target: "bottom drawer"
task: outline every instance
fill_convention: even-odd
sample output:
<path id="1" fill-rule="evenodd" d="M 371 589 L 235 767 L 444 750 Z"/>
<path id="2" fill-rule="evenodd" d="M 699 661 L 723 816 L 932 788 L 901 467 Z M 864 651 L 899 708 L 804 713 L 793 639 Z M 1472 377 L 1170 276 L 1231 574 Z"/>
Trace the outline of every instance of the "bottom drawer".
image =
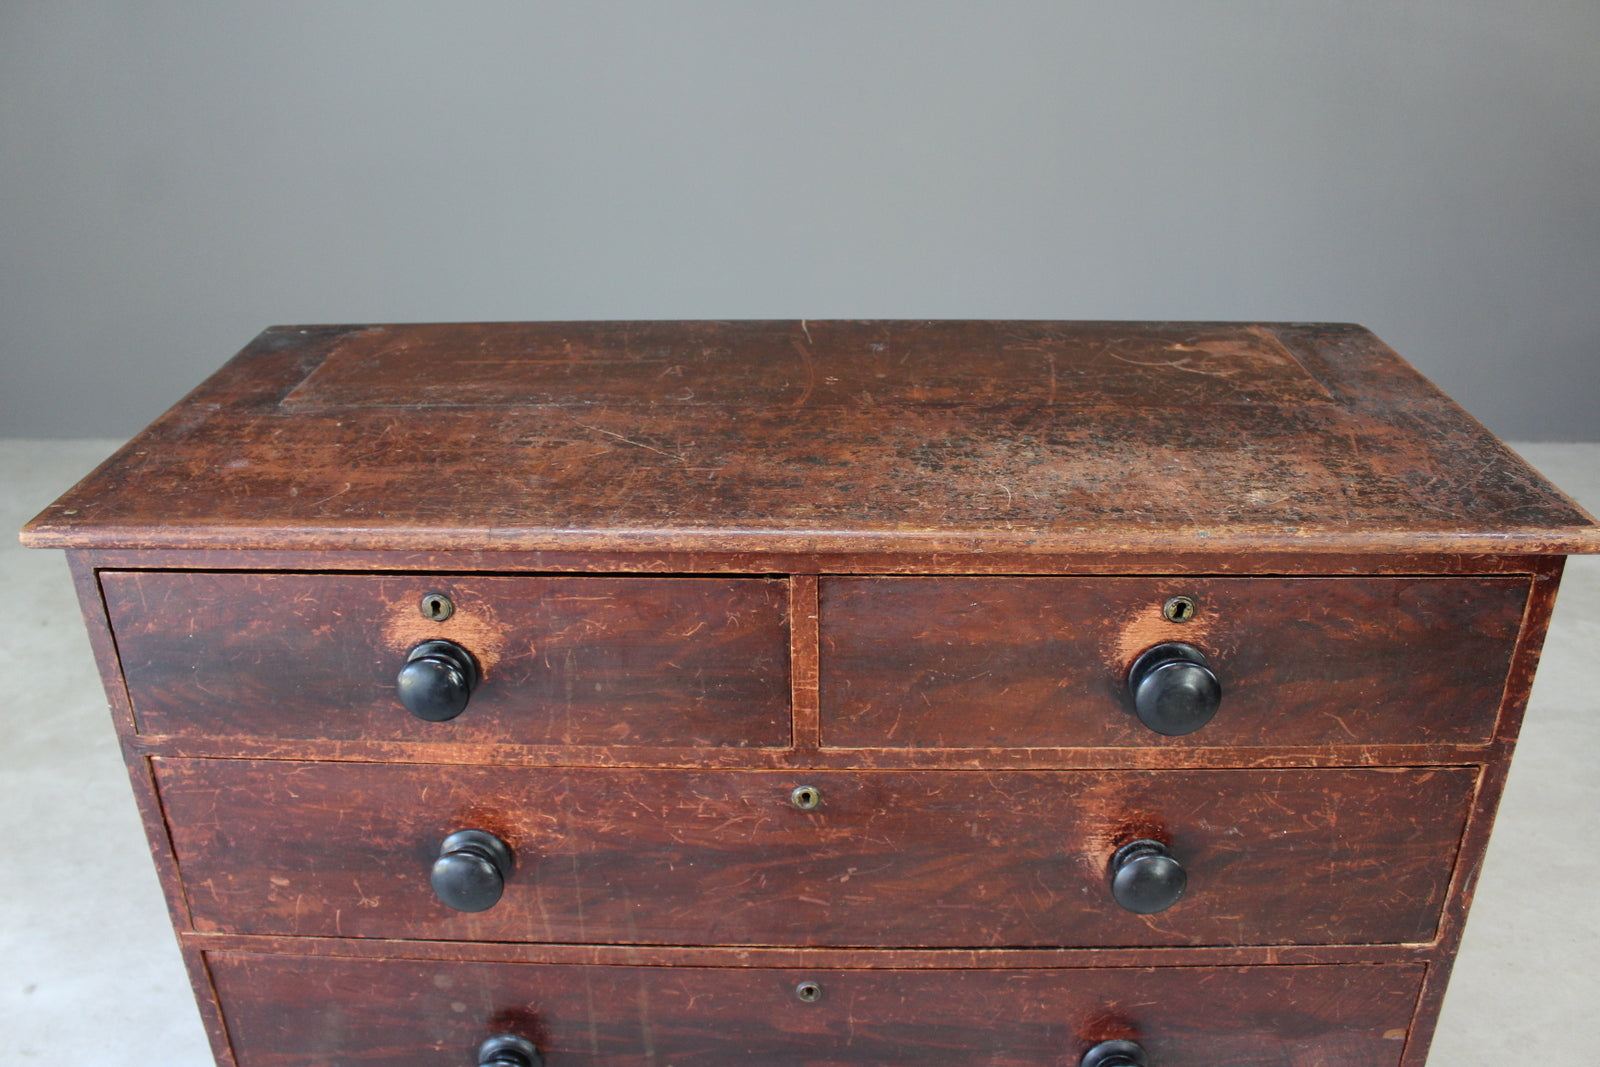
<path id="1" fill-rule="evenodd" d="M 705 1067 L 709 1065 L 1043 1065 L 1076 1067 L 1090 1048 L 1106 1040 L 1132 1040 L 1144 1048 L 1153 1067 L 1393 1067 L 1399 1062 L 1424 969 L 1413 964 L 1026 970 L 775 969 L 453 962 L 290 956 L 221 952 L 207 956 L 239 1067 L 306 1067 L 339 1064 L 473 1066 L 483 1041 L 505 1033 L 530 1041 L 547 1067 L 575 1064 Z"/>

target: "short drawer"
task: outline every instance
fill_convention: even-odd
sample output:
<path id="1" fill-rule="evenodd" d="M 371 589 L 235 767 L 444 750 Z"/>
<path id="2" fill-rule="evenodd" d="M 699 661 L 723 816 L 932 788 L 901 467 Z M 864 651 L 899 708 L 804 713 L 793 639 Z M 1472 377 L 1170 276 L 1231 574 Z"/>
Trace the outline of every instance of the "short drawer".
<path id="1" fill-rule="evenodd" d="M 148 734 L 257 736 L 287 739 L 416 740 L 544 745 L 784 746 L 790 743 L 786 583 L 756 578 L 562 577 L 173 572 L 101 572 L 101 584 L 138 729 Z M 482 676 L 463 711 L 446 721 L 427 721 L 410 714 L 397 698 L 397 677 L 412 649 L 442 639 L 469 653 Z"/>
<path id="2" fill-rule="evenodd" d="M 837 970 L 561 965 L 279 956 L 217 951 L 207 958 L 239 1067 L 314 1067 L 355 1061 L 377 1067 L 477 1063 L 475 1051 L 488 1039 L 504 1035 L 528 1041 L 549 1066 L 587 1064 L 695 1067 L 724 1064 L 800 1065 L 1054 1067 L 1078 1064 L 1086 1051 L 1105 1040 L 1135 1041 L 1159 1067 L 1393 1067 L 1400 1061 L 1423 972 L 1419 965 L 1293 966 L 1040 970 Z"/>
<path id="3" fill-rule="evenodd" d="M 1472 768 L 1061 772 L 878 771 L 842 772 L 568 769 L 157 758 L 152 761 L 193 923 L 202 931 L 254 934 L 578 943 L 899 947 L 1065 947 L 1429 942 L 1433 939 L 1476 781 Z M 1159 913 L 1139 914 L 1113 898 L 1111 868 L 1124 846 L 1144 839 L 1164 845 L 1188 882 L 1182 896 Z M 460 911 L 442 902 L 429 877 L 442 854 L 448 877 L 478 877 L 484 866 L 445 843 L 466 829 L 491 833 L 511 854 L 497 860 L 500 896 L 484 910 Z"/>
<path id="4" fill-rule="evenodd" d="M 956 748 L 1152 746 L 1294 746 L 1487 743 L 1492 737 L 1530 585 L 1524 576 L 1420 578 L 829 578 L 820 583 L 822 742 L 848 748 Z M 1143 651 L 1172 642 L 1200 651 L 1221 687 L 1221 702 L 1209 723 L 1180 737 L 1155 732 L 1134 716 L 1127 682 L 1129 670 Z"/>

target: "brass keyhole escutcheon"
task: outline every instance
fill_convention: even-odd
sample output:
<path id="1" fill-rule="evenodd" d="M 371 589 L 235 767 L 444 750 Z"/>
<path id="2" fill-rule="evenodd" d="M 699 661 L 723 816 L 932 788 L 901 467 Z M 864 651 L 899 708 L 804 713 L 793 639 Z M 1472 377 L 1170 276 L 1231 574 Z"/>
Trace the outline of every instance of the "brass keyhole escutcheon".
<path id="1" fill-rule="evenodd" d="M 1163 604 L 1162 615 L 1167 621 L 1179 623 L 1188 622 L 1196 616 L 1197 606 L 1193 598 L 1181 595 L 1170 598 Z"/>
<path id="2" fill-rule="evenodd" d="M 822 987 L 815 981 L 808 980 L 800 982 L 795 988 L 795 996 L 804 1003 L 814 1003 L 822 998 Z"/>
<path id="3" fill-rule="evenodd" d="M 442 593 L 433 592 L 423 596 L 419 605 L 421 614 L 426 618 L 435 622 L 442 622 L 448 619 L 453 615 L 455 607 L 451 599 Z"/>
<path id="4" fill-rule="evenodd" d="M 791 803 L 798 809 L 804 811 L 812 811 L 819 807 L 822 800 L 820 790 L 813 786 L 804 785 L 794 788 L 790 796 Z"/>

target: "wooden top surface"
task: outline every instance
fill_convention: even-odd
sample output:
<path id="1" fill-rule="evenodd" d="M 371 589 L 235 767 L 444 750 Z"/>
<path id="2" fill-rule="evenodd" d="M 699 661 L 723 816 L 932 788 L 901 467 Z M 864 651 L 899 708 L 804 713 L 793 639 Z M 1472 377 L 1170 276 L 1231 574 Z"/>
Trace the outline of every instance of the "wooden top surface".
<path id="1" fill-rule="evenodd" d="M 1103 553 L 1284 551 L 1561 553 L 1600 551 L 1600 527 L 1365 329 L 1345 324 L 771 321 L 273 327 L 24 529 L 23 542 L 40 547 L 163 549 L 536 550 L 815 552 L 853 551 Z"/>

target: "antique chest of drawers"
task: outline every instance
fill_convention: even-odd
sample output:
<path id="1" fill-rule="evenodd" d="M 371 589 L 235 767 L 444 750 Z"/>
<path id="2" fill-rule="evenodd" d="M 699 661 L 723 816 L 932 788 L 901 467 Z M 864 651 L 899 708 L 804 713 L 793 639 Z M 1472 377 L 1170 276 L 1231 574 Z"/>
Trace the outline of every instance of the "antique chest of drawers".
<path id="1" fill-rule="evenodd" d="M 250 1067 L 321 1065 L 806 1064 L 1421 1067 L 1459 939 L 1566 554 L 1600 550 L 1595 524 L 1361 327 L 1296 323 L 797 322 L 364 326 L 271 329 L 25 529 L 28 544 L 67 548 L 150 842 L 218 1063 Z"/>

